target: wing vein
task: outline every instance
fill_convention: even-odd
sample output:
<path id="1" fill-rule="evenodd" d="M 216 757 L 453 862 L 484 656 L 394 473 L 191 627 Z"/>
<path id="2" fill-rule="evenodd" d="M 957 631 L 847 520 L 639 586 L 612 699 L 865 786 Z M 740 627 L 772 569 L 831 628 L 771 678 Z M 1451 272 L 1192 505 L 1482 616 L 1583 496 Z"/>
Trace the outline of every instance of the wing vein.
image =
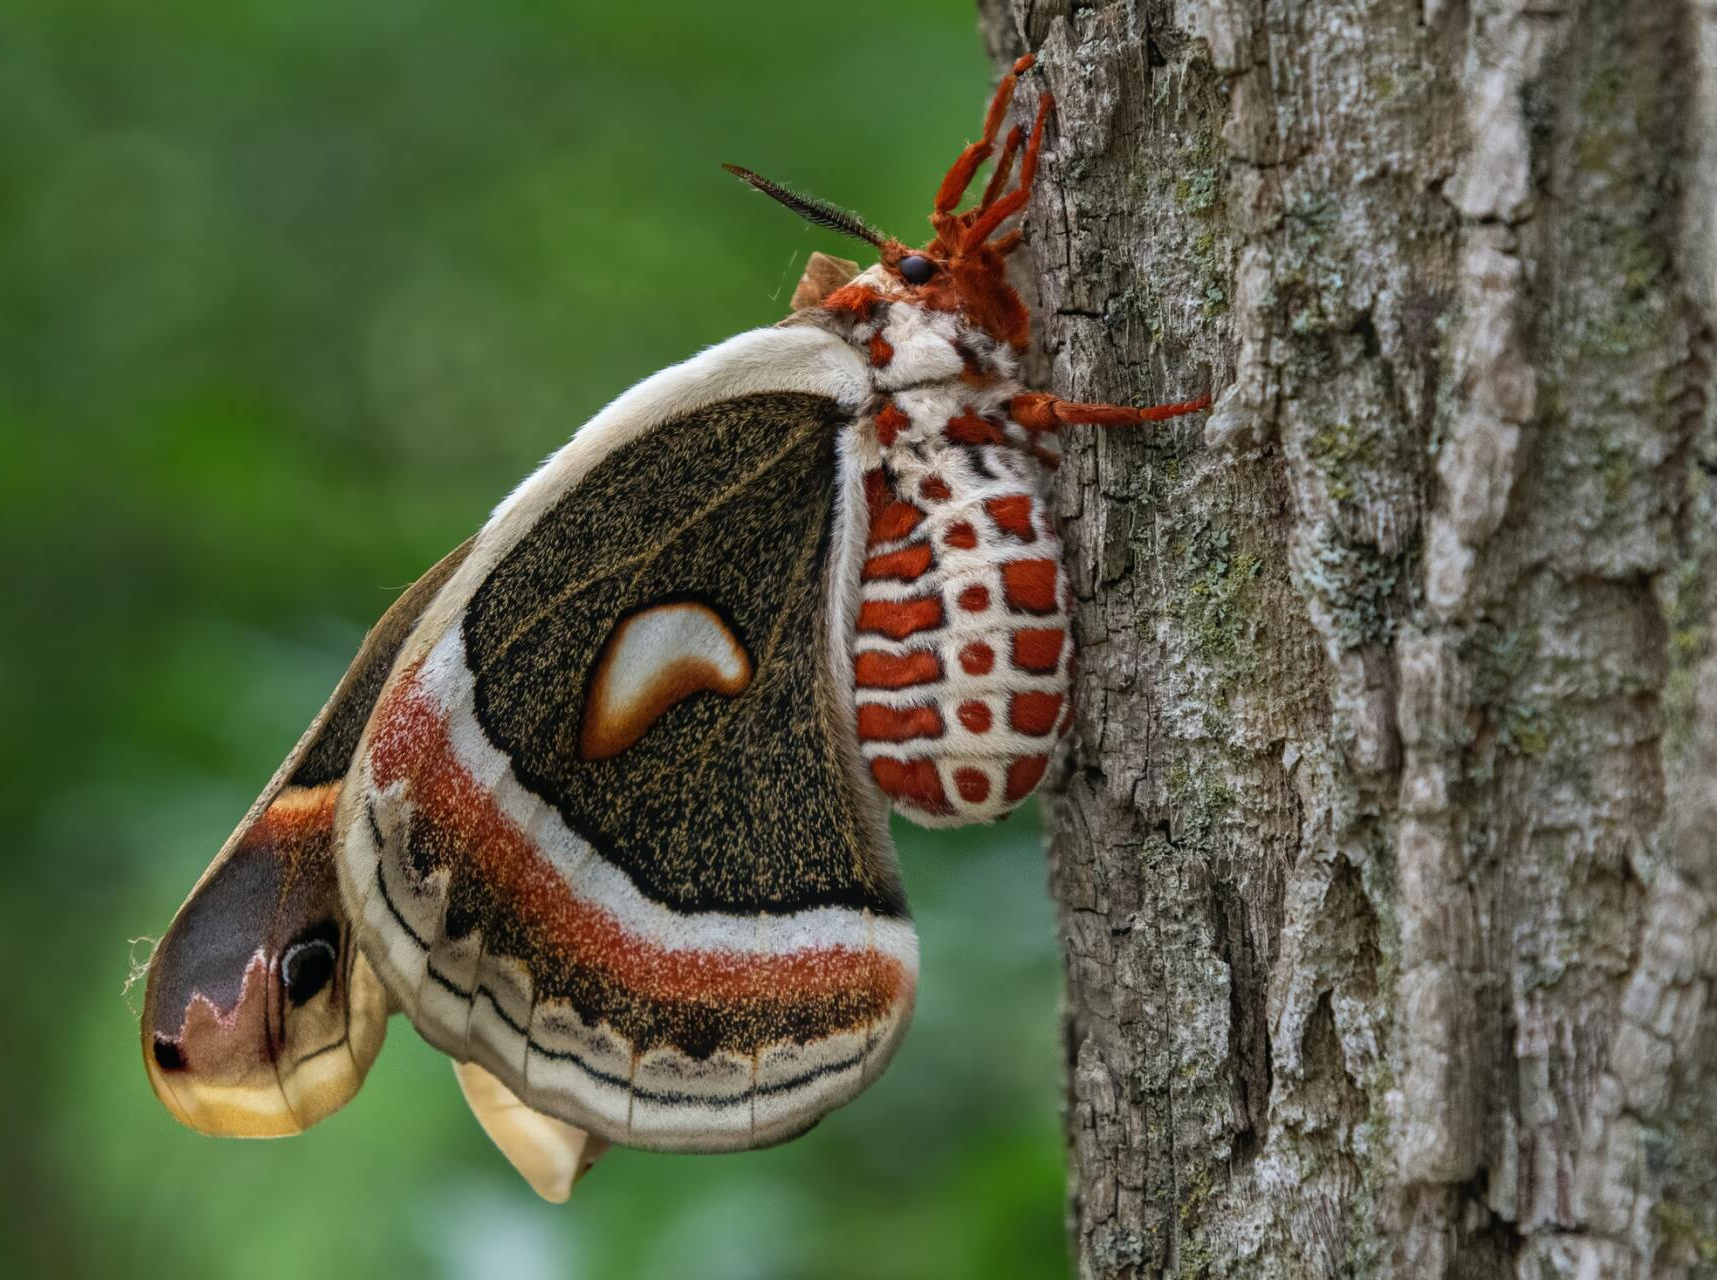
<path id="1" fill-rule="evenodd" d="M 548 615 L 604 577 L 615 576 L 633 566 L 647 566 L 660 558 L 663 547 L 677 541 L 680 536 L 706 519 L 710 512 L 724 505 L 733 497 L 747 489 L 790 455 L 798 443 L 796 438 L 743 475 L 709 501 L 699 505 L 691 515 L 640 551 L 605 564 L 599 575 L 586 577 L 567 585 L 547 598 L 503 639 L 496 643 L 491 662 L 501 659 L 529 632 Z"/>

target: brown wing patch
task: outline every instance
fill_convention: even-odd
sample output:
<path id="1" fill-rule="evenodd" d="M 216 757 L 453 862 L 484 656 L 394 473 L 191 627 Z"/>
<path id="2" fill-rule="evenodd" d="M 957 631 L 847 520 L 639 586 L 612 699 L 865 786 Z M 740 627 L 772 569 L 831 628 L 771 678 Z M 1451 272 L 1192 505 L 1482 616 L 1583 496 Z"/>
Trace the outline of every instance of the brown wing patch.
<path id="1" fill-rule="evenodd" d="M 828 573 L 837 471 L 836 435 L 848 418 L 835 402 L 815 395 L 770 393 L 725 400 L 662 425 L 608 455 L 519 538 L 473 595 L 461 626 L 483 736 L 506 756 L 513 775 L 652 899 L 678 911 L 789 912 L 817 906 L 849 906 L 895 917 L 905 914 L 896 871 L 862 817 L 865 797 L 837 729 L 843 718 L 828 669 Z M 708 604 L 754 666 L 744 690 L 731 697 L 689 696 L 667 705 L 627 750 L 590 758 L 579 750 L 590 680 L 617 625 L 643 608 L 688 599 Z"/>

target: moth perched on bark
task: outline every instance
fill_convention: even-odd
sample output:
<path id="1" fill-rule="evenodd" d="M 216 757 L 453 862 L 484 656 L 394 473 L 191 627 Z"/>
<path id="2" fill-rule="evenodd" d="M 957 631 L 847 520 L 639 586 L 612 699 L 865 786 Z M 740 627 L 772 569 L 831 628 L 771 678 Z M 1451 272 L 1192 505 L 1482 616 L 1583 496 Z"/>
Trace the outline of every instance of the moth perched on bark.
<path id="1" fill-rule="evenodd" d="M 294 1133 L 340 1107 L 359 1087 L 395 1009 L 460 1066 L 460 1081 L 487 1131 L 543 1195 L 558 1199 L 608 1142 L 667 1151 L 734 1151 L 788 1140 L 861 1091 L 888 1063 L 913 1009 L 918 952 L 887 828 L 887 809 L 933 827 L 998 819 L 1030 795 L 1070 721 L 1070 592 L 1046 495 L 1061 426 L 1139 424 L 1197 410 L 1206 400 L 1146 409 L 1073 403 L 1027 389 L 1016 379 L 1030 318 L 1004 271 L 1021 232 L 997 233 L 1028 199 L 1050 103 L 1044 94 L 1031 130 L 1011 129 L 981 199 L 955 211 L 996 141 L 1026 58 L 1017 63 L 935 197 L 932 242 L 913 249 L 839 211 L 736 168 L 736 174 L 808 218 L 871 243 L 880 261 L 860 274 L 819 255 L 781 326 L 745 333 L 646 380 L 602 411 L 497 508 L 484 528 L 405 593 L 372 632 L 333 697 L 195 888 L 151 961 L 142 1035 L 149 1080 L 176 1118 L 207 1133 Z"/>

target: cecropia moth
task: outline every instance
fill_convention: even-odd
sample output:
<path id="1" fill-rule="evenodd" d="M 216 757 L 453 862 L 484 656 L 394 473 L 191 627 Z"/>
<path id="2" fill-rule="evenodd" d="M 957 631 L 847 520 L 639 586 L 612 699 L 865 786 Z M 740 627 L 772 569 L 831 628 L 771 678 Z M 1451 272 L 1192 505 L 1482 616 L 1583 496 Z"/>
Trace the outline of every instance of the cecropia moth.
<path id="1" fill-rule="evenodd" d="M 1147 409 L 1073 403 L 1027 389 L 1016 379 L 1030 318 L 1004 271 L 1021 232 L 997 233 L 1028 199 L 1050 101 L 1042 97 L 1030 134 L 1015 126 L 976 205 L 955 211 L 997 140 L 1024 58 L 997 90 L 980 140 L 966 147 L 936 193 L 929 244 L 912 249 L 842 212 L 737 169 L 739 176 L 812 220 L 872 243 L 881 259 L 866 271 L 817 255 L 783 324 L 742 334 L 642 382 L 597 415 L 496 509 L 484 528 L 411 587 L 377 624 L 333 696 L 191 893 L 152 959 L 141 1035 L 150 1082 L 174 1116 L 203 1132 L 256 1136 L 296 1132 L 336 1110 L 359 1088 L 395 1009 L 459 1065 L 459 1080 L 485 1128 L 541 1194 L 558 1200 L 607 1143 L 670 1151 L 731 1151 L 784 1141 L 858 1094 L 888 1063 L 913 1009 L 918 954 L 887 828 L 887 809 L 931 827 L 998 819 L 1031 794 L 1069 720 L 1071 595 L 1046 494 L 1061 426 L 1138 424 L 1203 408 L 1205 400 Z"/>

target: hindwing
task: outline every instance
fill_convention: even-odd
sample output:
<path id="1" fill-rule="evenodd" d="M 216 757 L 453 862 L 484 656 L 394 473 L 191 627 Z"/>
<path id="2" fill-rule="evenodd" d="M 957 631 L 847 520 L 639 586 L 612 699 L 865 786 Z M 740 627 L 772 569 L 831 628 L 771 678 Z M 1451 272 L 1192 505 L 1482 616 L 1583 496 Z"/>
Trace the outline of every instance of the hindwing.
<path id="1" fill-rule="evenodd" d="M 204 1132 L 240 1136 L 263 1136 L 297 1132 L 342 1106 L 359 1087 L 383 1039 L 387 1014 L 385 995 L 355 945 L 343 913 L 334 863 L 334 814 L 340 786 L 379 693 L 406 638 L 469 550 L 469 541 L 423 575 L 378 621 L 327 703 L 199 880 L 151 957 L 142 1023 L 145 1064 L 157 1095 L 177 1119 Z"/>
<path id="2" fill-rule="evenodd" d="M 834 340 L 812 329 L 748 334 L 638 388 L 585 430 L 500 510 L 397 663 L 367 728 L 338 817 L 342 890 L 362 943 L 389 991 L 427 1039 L 459 1060 L 481 1063 L 531 1106 L 622 1144 L 677 1150 L 733 1150 L 783 1140 L 855 1094 L 879 1071 L 907 1023 L 916 979 L 916 950 L 878 797 L 857 756 L 847 645 L 863 539 L 862 482 L 844 450 L 856 406 Z"/>

